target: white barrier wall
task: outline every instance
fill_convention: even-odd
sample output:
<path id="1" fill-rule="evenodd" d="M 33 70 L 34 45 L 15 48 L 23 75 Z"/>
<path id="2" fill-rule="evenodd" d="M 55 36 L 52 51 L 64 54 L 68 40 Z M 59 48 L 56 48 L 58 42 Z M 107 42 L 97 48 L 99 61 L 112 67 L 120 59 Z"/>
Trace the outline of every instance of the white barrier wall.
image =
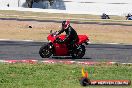
<path id="1" fill-rule="evenodd" d="M 51 5 L 50 7 L 48 2 L 43 2 L 35 3 L 33 4 L 33 8 L 41 8 L 45 9 L 42 11 L 49 11 L 46 9 L 50 9 L 51 12 L 51 8 L 52 9 L 57 9 L 56 11 L 52 10 L 53 12 L 57 12 L 58 11 L 71 13 L 88 14 L 99 14 L 99 15 L 103 13 L 105 13 L 111 15 L 124 15 L 128 13 L 132 13 L 132 0 L 55 0 L 55 1 L 52 6 Z M 22 7 L 26 0 L 0 0 L 0 9 L 4 9 L 7 8 L 7 4 L 9 4 L 8 10 L 9 8 L 13 8 L 14 6 L 16 10 L 16 6 L 17 7 Z M 33 9 L 32 10 L 33 12 Z M 36 12 L 36 9 L 35 10 Z"/>
<path id="2" fill-rule="evenodd" d="M 88 13 L 95 14 L 99 14 L 106 13 L 112 15 L 124 15 L 128 13 L 132 13 L 132 0 L 69 0 L 73 2 L 65 2 L 66 8 L 67 10 L 78 11 L 82 11 L 82 12 L 86 11 Z"/>
<path id="3" fill-rule="evenodd" d="M 105 13 L 109 14 L 113 15 L 111 14 L 120 15 L 118 14 L 123 15 L 129 13 L 131 13 L 132 11 L 132 4 L 131 6 L 132 1 L 125 2 L 127 1 L 123 0 L 125 1 L 117 0 L 116 2 L 109 0 L 101 0 L 103 1 L 99 0 L 86 0 L 90 2 L 88 3 L 89 2 L 83 3 L 84 2 L 80 3 L 76 2 L 78 1 L 74 2 L 67 2 L 66 4 L 66 8 L 67 10 L 71 10 L 72 8 L 72 11 L 86 11 L 90 13 L 97 14 Z"/>
<path id="4" fill-rule="evenodd" d="M 0 7 L 7 7 L 8 3 L 10 5 L 8 6 L 14 7 L 18 7 L 18 0 L 0 0 Z"/>
<path id="5" fill-rule="evenodd" d="M 0 8 L 8 7 L 7 5 L 9 4 L 9 7 L 18 7 L 22 7 L 22 5 L 27 1 L 25 0 L 0 0 Z"/>

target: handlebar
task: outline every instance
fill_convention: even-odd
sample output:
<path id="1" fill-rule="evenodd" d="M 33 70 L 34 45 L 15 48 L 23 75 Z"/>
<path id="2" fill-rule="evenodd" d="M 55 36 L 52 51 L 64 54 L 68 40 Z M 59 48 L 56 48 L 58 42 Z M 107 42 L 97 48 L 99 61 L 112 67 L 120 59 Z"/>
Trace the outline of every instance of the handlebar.
<path id="1" fill-rule="evenodd" d="M 51 36 L 55 38 L 54 43 L 57 43 L 60 39 L 58 35 L 58 31 L 54 31 L 56 32 L 51 33 Z"/>
<path id="2" fill-rule="evenodd" d="M 56 31 L 50 35 L 52 35 L 52 36 L 56 37 L 58 35 L 58 31 Z"/>
<path id="3" fill-rule="evenodd" d="M 50 33 L 49 40 L 51 39 L 52 41 L 52 38 L 54 43 L 59 43 L 61 40 L 62 42 L 62 40 L 59 35 L 59 33 L 60 32 L 56 31 L 52 33 Z"/>

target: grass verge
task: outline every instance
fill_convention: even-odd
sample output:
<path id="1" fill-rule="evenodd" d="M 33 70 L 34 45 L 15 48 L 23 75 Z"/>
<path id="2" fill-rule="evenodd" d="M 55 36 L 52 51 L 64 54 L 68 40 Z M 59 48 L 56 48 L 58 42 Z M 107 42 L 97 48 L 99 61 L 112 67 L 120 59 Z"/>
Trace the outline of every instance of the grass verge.
<path id="1" fill-rule="evenodd" d="M 25 64 L 21 63 L 13 64 L 2 64 L 1 62 L 0 67 L 0 87 L 3 88 L 82 88 L 79 83 L 79 80 L 78 80 L 81 76 L 81 68 L 84 67 L 83 65 L 73 65 L 55 64 L 41 64 L 43 63 L 35 64 Z M 89 72 L 89 78 L 93 80 L 98 79 L 127 79 L 132 80 L 132 66 L 116 65 L 99 65 L 95 66 L 86 66 L 85 65 L 85 70 Z M 91 86 L 87 88 L 125 88 L 130 88 L 132 87 L 131 85 L 129 86 L 108 86 Z"/>
<path id="2" fill-rule="evenodd" d="M 83 14 L 73 14 L 55 13 L 39 12 L 23 11 L 7 10 L 0 10 L 0 18 L 12 18 L 27 19 L 42 20 L 56 20 L 61 21 L 65 19 L 70 19 L 72 21 L 86 22 L 95 23 L 95 22 L 100 23 L 109 23 L 124 24 L 128 24 L 128 25 L 132 24 L 132 21 L 126 20 L 126 18 L 122 16 L 111 15 L 110 18 L 112 19 L 106 20 L 100 19 L 100 15 Z"/>

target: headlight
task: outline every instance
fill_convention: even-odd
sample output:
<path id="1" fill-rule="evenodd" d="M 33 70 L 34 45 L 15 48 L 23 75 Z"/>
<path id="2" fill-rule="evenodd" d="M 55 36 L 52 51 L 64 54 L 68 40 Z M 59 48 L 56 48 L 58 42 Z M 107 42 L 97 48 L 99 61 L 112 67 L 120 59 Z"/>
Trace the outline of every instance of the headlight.
<path id="1" fill-rule="evenodd" d="M 91 43 L 88 39 L 87 43 L 90 44 Z"/>
<path id="2" fill-rule="evenodd" d="M 53 42 L 50 40 L 48 40 L 48 42 Z"/>

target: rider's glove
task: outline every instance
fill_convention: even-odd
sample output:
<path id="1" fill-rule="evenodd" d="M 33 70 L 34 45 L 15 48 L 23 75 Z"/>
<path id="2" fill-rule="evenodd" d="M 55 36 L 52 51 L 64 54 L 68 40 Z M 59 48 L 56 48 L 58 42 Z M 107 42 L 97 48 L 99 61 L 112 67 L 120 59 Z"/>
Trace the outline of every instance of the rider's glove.
<path id="1" fill-rule="evenodd" d="M 58 38 L 57 38 L 55 42 L 60 44 L 64 42 L 62 39 Z"/>
<path id="2" fill-rule="evenodd" d="M 60 39 L 59 42 L 61 45 L 64 41 Z"/>

